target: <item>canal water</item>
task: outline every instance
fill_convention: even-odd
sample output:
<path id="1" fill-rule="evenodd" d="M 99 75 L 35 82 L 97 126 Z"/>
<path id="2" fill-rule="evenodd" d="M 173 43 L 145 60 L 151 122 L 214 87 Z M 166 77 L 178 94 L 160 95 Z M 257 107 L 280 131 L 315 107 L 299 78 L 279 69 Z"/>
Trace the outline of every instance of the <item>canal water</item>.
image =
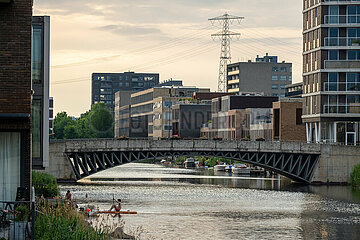
<path id="1" fill-rule="evenodd" d="M 277 177 L 241 177 L 225 173 L 217 174 L 208 170 L 204 171 L 174 168 L 169 168 L 158 165 L 138 163 L 129 163 L 94 175 L 79 184 L 73 185 L 61 185 L 61 194 L 65 194 L 66 190 L 72 191 L 73 195 L 79 202 L 88 202 L 103 210 L 110 209 L 113 197 L 122 199 L 123 210 L 132 210 L 137 211 L 138 215 L 122 215 L 121 220 L 125 225 L 125 231 L 140 234 L 140 239 L 290 239 L 360 239 L 360 194 L 345 186 L 304 186 L 292 183 L 288 179 Z M 119 221 L 118 217 L 110 217 L 110 221 Z"/>

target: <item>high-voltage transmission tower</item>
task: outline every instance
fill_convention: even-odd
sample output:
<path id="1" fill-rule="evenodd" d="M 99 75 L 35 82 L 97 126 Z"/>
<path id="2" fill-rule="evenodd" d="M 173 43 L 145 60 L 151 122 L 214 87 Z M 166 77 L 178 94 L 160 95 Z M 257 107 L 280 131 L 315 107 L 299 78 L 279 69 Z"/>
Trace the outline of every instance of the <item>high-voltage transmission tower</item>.
<path id="1" fill-rule="evenodd" d="M 221 40 L 221 47 L 220 64 L 219 68 L 218 89 L 219 92 L 227 92 L 227 66 L 230 62 L 231 64 L 230 42 L 234 37 L 238 39 L 240 38 L 240 33 L 236 33 L 229 30 L 229 25 L 236 21 L 240 24 L 241 20 L 245 18 L 243 17 L 233 16 L 226 13 L 223 15 L 218 17 L 207 19 L 214 25 L 215 22 L 217 22 L 221 25 L 222 29 L 220 32 L 211 35 L 213 39 L 218 38 Z"/>

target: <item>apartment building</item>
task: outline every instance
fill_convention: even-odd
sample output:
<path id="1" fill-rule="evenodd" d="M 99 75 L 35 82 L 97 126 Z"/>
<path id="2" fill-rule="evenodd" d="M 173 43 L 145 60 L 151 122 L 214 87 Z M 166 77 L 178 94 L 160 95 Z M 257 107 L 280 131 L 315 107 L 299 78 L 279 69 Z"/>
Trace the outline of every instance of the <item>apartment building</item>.
<path id="1" fill-rule="evenodd" d="M 0 31 L 1 35 L 0 46 L 0 187 L 0 201 L 16 201 L 17 187 L 24 187 L 27 189 L 26 194 L 26 200 L 30 200 L 31 178 L 31 87 L 31 66 L 32 12 L 32 0 L 2 0 L 0 3 Z M 0 203 L 0 207 L 4 207 L 4 203 Z"/>
<path id="2" fill-rule="evenodd" d="M 285 86 L 292 83 L 292 63 L 278 62 L 277 60 L 277 56 L 270 56 L 267 54 L 263 58 L 257 57 L 255 62 L 250 61 L 246 62 L 240 62 L 229 64 L 227 68 L 227 91 L 230 93 L 258 93 L 266 96 L 285 97 Z"/>
<path id="3" fill-rule="evenodd" d="M 140 91 L 151 88 L 159 84 L 159 73 L 143 73 L 127 72 L 122 73 L 92 73 L 92 94 L 91 105 L 100 102 L 104 102 L 114 117 L 115 101 L 115 93 L 119 91 L 131 91 L 135 92 Z"/>
<path id="4" fill-rule="evenodd" d="M 354 145 L 359 141 L 360 99 L 360 1 L 348 0 L 303 0 L 303 95 L 304 100 L 303 107 L 303 120 L 306 124 L 306 134 L 308 142 L 329 142 Z"/>

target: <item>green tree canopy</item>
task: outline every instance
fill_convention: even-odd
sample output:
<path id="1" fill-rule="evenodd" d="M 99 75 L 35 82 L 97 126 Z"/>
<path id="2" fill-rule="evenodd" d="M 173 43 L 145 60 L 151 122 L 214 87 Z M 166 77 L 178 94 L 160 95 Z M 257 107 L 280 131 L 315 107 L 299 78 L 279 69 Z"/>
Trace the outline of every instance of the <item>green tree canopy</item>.
<path id="1" fill-rule="evenodd" d="M 88 138 L 111 138 L 114 136 L 113 119 L 111 114 L 109 110 L 104 103 L 98 103 L 92 106 L 92 110 L 81 114 L 80 119 L 74 120 L 65 112 L 61 112 L 57 114 L 54 120 L 54 130 L 55 134 L 52 138 L 59 139 L 65 139 Z"/>

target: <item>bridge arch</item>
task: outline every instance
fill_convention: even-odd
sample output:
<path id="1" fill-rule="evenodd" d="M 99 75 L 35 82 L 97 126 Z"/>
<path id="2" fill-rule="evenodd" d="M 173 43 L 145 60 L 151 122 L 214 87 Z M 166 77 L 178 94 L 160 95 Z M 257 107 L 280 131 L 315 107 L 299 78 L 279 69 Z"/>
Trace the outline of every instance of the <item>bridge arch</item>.
<path id="1" fill-rule="evenodd" d="M 294 153 L 268 152 L 234 151 L 151 151 L 134 150 L 130 151 L 88 151 L 66 152 L 65 154 L 71 166 L 77 180 L 84 178 L 98 172 L 128 163 L 142 160 L 159 158 L 164 157 L 193 156 L 209 156 L 230 159 L 259 166 L 287 177 L 297 182 L 310 183 L 314 169 L 319 159 L 319 154 Z"/>

